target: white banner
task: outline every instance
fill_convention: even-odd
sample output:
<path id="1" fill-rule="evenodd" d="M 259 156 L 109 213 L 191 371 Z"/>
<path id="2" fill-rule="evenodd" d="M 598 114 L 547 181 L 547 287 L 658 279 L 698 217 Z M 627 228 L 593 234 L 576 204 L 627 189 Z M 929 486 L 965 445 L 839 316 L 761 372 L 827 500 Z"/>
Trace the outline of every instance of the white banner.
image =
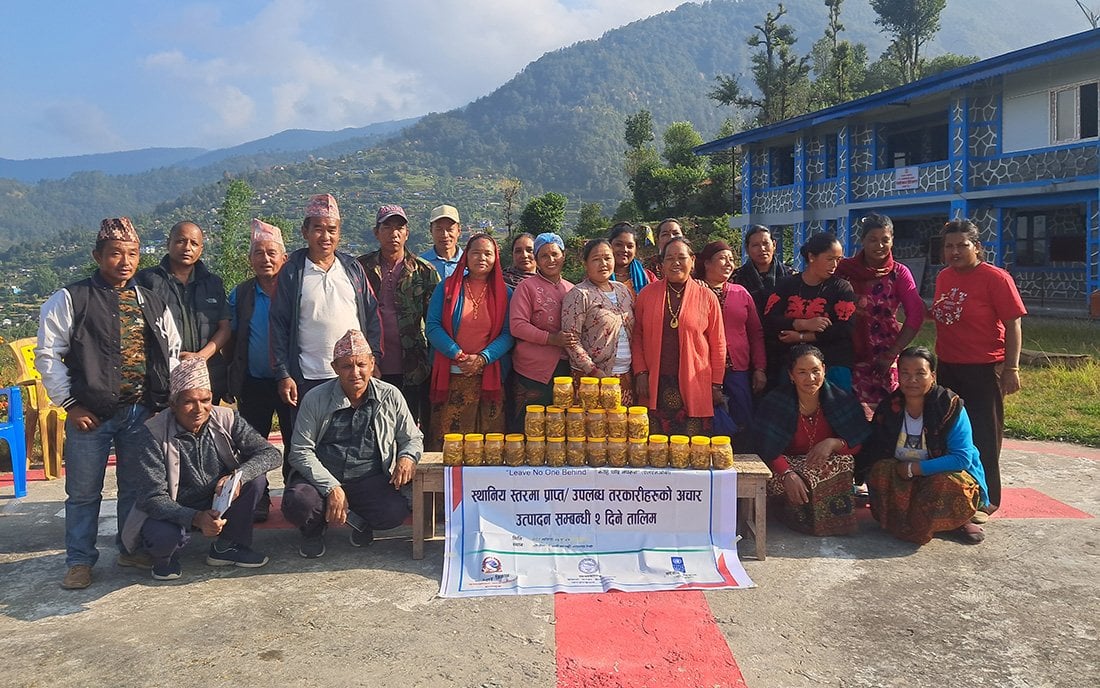
<path id="1" fill-rule="evenodd" d="M 735 588 L 754 587 L 738 559 L 736 548 L 736 472 L 622 468 L 480 467 L 446 469 L 445 485 L 447 515 L 445 554 L 440 596 L 449 597 L 566 592 L 642 591 L 705 588 Z"/>

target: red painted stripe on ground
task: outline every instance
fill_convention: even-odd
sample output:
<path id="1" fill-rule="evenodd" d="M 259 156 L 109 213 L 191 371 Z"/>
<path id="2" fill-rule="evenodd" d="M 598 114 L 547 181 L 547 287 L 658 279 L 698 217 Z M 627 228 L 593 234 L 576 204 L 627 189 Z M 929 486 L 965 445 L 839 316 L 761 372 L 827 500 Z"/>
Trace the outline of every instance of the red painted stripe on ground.
<path id="1" fill-rule="evenodd" d="M 1100 461 L 1100 448 L 1049 442 L 1028 441 L 1005 439 L 1003 443 L 1003 449 L 1034 454 L 1043 454 L 1071 458 L 1084 458 Z"/>
<path id="2" fill-rule="evenodd" d="M 746 688 L 746 684 L 702 592 L 695 591 L 645 593 L 555 594 L 558 688 L 628 688 L 679 686 L 714 686 Z"/>
<path id="3" fill-rule="evenodd" d="M 998 510 L 993 514 L 992 518 L 1024 519 L 1029 518 L 1092 519 L 1092 515 L 1054 499 L 1043 493 L 1031 488 L 1003 488 L 1001 504 Z"/>

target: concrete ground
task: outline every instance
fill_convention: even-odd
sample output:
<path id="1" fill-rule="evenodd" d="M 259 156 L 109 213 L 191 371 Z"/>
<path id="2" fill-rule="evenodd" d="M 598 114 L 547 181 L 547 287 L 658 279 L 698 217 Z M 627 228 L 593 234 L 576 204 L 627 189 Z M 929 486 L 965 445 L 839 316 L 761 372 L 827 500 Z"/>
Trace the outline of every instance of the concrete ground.
<path id="1" fill-rule="evenodd" d="M 644 636 L 688 637 L 693 629 L 661 626 L 656 614 L 608 635 L 579 652 L 555 632 L 607 619 L 571 618 L 559 595 L 450 600 L 437 598 L 443 541 L 429 543 L 423 561 L 410 560 L 409 527 L 400 528 L 363 551 L 348 546 L 344 530 L 330 531 L 327 555 L 311 562 L 297 556 L 297 532 L 283 529 L 257 530 L 256 548 L 272 556 L 269 566 L 256 570 L 213 568 L 204 565 L 206 541 L 198 534 L 183 559 L 184 578 L 158 584 L 145 572 L 114 565 L 113 518 L 103 518 L 94 584 L 85 591 L 63 591 L 63 482 L 31 482 L 28 498 L 13 500 L 9 483 L 0 492 L 0 686 L 313 685 L 344 686 L 581 686 L 696 685 L 692 654 L 670 652 L 630 667 L 626 650 Z M 709 651 L 725 657 L 745 681 L 708 679 L 706 685 L 745 685 L 755 688 L 814 686 L 932 686 L 1089 687 L 1100 685 L 1100 519 L 1100 450 L 1056 444 L 1008 442 L 1003 459 L 1007 490 L 1004 509 L 986 527 L 987 541 L 975 547 L 940 538 L 919 549 L 885 536 L 865 514 L 857 536 L 818 539 L 793 533 L 774 521 L 769 525 L 767 561 L 753 561 L 750 546 L 743 547 L 746 569 L 759 587 L 749 590 L 696 593 L 720 630 Z M 646 595 L 581 596 L 594 604 L 626 599 L 644 606 L 675 592 Z"/>

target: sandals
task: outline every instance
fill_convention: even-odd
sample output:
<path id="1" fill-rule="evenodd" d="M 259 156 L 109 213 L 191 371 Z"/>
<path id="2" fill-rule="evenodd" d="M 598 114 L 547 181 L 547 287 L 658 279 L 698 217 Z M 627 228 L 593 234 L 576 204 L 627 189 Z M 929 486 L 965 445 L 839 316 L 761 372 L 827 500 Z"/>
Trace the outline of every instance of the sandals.
<path id="1" fill-rule="evenodd" d="M 985 534 L 983 528 L 975 523 L 968 523 L 956 529 L 955 533 L 964 544 L 979 544 L 985 540 Z"/>

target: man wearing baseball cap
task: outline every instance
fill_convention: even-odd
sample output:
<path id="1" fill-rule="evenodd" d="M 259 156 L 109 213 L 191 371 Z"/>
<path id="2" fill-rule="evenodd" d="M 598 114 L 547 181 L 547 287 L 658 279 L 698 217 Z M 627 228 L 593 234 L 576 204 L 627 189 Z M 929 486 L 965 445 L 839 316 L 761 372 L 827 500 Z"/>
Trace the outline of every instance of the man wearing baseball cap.
<path id="1" fill-rule="evenodd" d="M 439 274 L 443 281 L 454 272 L 463 253 L 458 243 L 461 232 L 460 218 L 457 208 L 451 205 L 443 204 L 432 209 L 429 220 L 433 246 L 421 256 L 434 266 Z"/>

